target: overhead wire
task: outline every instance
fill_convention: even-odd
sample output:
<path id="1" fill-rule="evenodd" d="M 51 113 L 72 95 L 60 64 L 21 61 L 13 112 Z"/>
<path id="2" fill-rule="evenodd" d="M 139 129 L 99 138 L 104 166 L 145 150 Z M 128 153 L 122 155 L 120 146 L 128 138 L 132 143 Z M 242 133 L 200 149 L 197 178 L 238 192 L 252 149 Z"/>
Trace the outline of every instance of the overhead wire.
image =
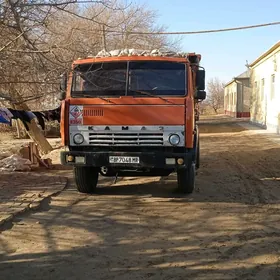
<path id="1" fill-rule="evenodd" d="M 207 30 L 191 31 L 187 31 L 163 32 L 143 32 L 139 31 L 123 32 L 115 30 L 106 30 L 107 33 L 124 34 L 144 35 L 188 35 L 195 34 L 212 33 L 223 32 L 241 30 L 257 28 L 263 27 L 276 25 L 280 25 L 280 21 L 276 22 L 273 22 L 261 24 L 252 25 L 236 27 L 228 28 L 217 29 Z"/>
<path id="2" fill-rule="evenodd" d="M 225 28 L 205 30 L 191 31 L 164 31 L 154 32 L 132 31 L 128 32 L 126 31 L 124 32 L 116 30 L 106 30 L 106 33 L 113 33 L 121 35 L 125 34 L 142 35 L 186 35 L 201 34 L 212 33 L 225 32 L 242 30 L 258 28 L 270 26 L 280 25 L 280 21 L 275 21 L 277 22 L 272 22 L 252 25 L 248 25 L 236 27 Z M 97 3 L 105 5 L 105 2 L 101 0 L 100 1 L 92 0 L 71 0 L 67 1 L 60 2 L 36 3 L 26 3 L 18 5 L 22 7 L 27 6 L 51 6 L 59 8 L 58 6 L 72 4 L 76 4 Z M 92 21 L 94 21 L 93 19 L 84 17 L 84 19 Z M 76 14 L 72 14 L 80 17 L 80 15 Z M 70 12 L 66 10 L 65 10 L 65 12 Z M 101 29 L 100 32 L 104 32 Z"/>

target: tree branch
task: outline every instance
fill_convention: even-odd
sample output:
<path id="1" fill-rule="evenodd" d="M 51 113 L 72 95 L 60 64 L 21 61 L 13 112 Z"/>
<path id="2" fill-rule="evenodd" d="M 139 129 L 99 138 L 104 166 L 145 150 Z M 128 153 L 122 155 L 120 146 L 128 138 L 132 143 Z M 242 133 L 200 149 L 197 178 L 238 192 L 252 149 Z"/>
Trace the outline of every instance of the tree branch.
<path id="1" fill-rule="evenodd" d="M 12 40 L 2 47 L 0 48 L 0 52 L 1 52 L 8 47 L 18 39 L 22 36 L 23 36 L 24 33 L 28 31 L 22 31 L 21 33 Z"/>
<path id="2" fill-rule="evenodd" d="M 71 4 L 81 3 L 76 0 L 71 0 L 73 1 L 68 1 L 57 3 L 27 3 L 16 5 L 14 6 L 21 7 L 26 7 L 43 6 L 53 6 L 51 7 L 63 6 Z M 89 0 L 87 1 L 85 2 L 93 2 Z"/>
<path id="3" fill-rule="evenodd" d="M 50 53 L 51 51 L 51 49 L 47 50 L 6 50 L 6 52 L 21 53 L 38 53 L 36 54 L 43 53 L 41 54 L 46 53 Z"/>
<path id="4" fill-rule="evenodd" d="M 0 82 L 0 84 L 60 84 L 57 82 L 45 82 L 41 81 L 43 82 L 39 81 L 6 81 L 4 82 Z"/>
<path id="5" fill-rule="evenodd" d="M 37 6 L 51 6 L 56 7 L 65 5 L 74 4 L 78 4 L 93 3 L 105 5 L 105 2 L 107 1 L 103 1 L 87 0 L 83 0 L 77 1 L 79 0 L 71 0 L 73 1 L 68 1 L 57 3 L 31 3 L 21 4 L 17 6 L 20 7 Z"/>

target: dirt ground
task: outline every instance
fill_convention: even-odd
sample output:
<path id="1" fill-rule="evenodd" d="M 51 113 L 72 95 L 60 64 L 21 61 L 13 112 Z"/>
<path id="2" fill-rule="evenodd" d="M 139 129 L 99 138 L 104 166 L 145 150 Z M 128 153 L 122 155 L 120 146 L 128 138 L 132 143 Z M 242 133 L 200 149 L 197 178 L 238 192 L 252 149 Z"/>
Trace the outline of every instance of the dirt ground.
<path id="1" fill-rule="evenodd" d="M 102 179 L 96 195 L 78 194 L 72 181 L 64 192 L 45 202 L 40 211 L 23 215 L 1 231 L 0 238 L 0 279 L 67 279 L 71 280 L 78 279 L 198 279 L 244 279 L 275 280 L 280 278 L 280 145 L 264 134 L 256 133 L 255 129 L 248 125 L 240 125 L 234 121 L 222 118 L 212 120 L 203 118 L 200 125 L 201 139 L 201 167 L 198 172 L 195 192 L 188 196 L 181 196 L 175 193 L 176 183 L 174 175 L 167 178 L 120 178 L 116 185 L 112 185 L 113 179 Z M 71 176 L 64 170 L 64 174 Z"/>

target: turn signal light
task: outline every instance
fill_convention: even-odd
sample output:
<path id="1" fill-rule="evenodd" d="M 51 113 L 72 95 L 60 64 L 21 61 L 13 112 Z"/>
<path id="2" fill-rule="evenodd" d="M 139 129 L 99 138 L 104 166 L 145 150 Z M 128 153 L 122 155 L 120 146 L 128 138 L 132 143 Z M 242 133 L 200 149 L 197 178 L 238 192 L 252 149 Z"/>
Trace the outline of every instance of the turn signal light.
<path id="1" fill-rule="evenodd" d="M 70 155 L 67 157 L 67 161 L 69 162 L 73 162 L 74 160 L 74 156 Z"/>
<path id="2" fill-rule="evenodd" d="M 179 159 L 178 157 L 177 162 L 179 165 L 183 165 L 184 163 L 184 159 L 180 158 Z"/>

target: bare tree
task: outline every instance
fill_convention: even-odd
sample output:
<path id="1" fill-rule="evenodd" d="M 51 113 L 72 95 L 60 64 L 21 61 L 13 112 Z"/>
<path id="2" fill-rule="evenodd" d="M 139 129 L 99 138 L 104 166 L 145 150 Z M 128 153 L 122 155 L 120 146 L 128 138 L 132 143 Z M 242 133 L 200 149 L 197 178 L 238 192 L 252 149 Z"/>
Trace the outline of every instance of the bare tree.
<path id="1" fill-rule="evenodd" d="M 50 7 L 42 8 L 36 8 L 31 6 L 21 7 L 20 5 L 24 1 L 17 1 L 7 0 L 1 2 L 0 19 L 0 49 L 1 56 L 0 61 L 0 92 L 3 96 L 7 95 L 12 107 L 18 109 L 29 110 L 29 106 L 25 103 L 25 99 L 37 97 L 40 93 L 40 89 L 42 82 L 42 76 L 44 76 L 46 71 L 46 63 L 45 53 L 49 51 L 42 51 L 39 46 L 40 39 L 44 33 L 44 22 L 50 13 Z M 36 124 L 35 120 L 27 124 L 29 129 L 28 134 L 38 145 L 44 154 L 52 150 L 52 148 Z"/>
<path id="2" fill-rule="evenodd" d="M 216 112 L 214 113 L 218 113 L 218 110 L 224 106 L 224 87 L 225 83 L 220 80 L 220 79 L 216 77 L 209 80 L 207 84 L 207 89 L 208 95 L 206 101 L 206 103 Z"/>
<path id="3" fill-rule="evenodd" d="M 161 48 L 178 49 L 179 40 L 170 40 L 164 35 L 140 35 L 130 34 L 134 31 L 141 32 L 162 31 L 166 29 L 162 26 L 156 26 L 157 14 L 141 5 L 133 4 L 125 5 L 125 1 L 119 0 L 89 1 L 81 7 L 75 0 L 33 1 L 20 0 L 16 1 L 10 0 L 0 0 L 0 97 L 5 99 L 14 108 L 28 110 L 52 109 L 59 104 L 56 98 L 59 90 L 60 75 L 71 67 L 72 61 L 77 58 L 95 54 L 105 46 L 109 49 L 124 48 L 137 48 L 144 49 Z M 49 152 L 52 148 L 33 121 L 29 134 L 44 152 Z"/>

